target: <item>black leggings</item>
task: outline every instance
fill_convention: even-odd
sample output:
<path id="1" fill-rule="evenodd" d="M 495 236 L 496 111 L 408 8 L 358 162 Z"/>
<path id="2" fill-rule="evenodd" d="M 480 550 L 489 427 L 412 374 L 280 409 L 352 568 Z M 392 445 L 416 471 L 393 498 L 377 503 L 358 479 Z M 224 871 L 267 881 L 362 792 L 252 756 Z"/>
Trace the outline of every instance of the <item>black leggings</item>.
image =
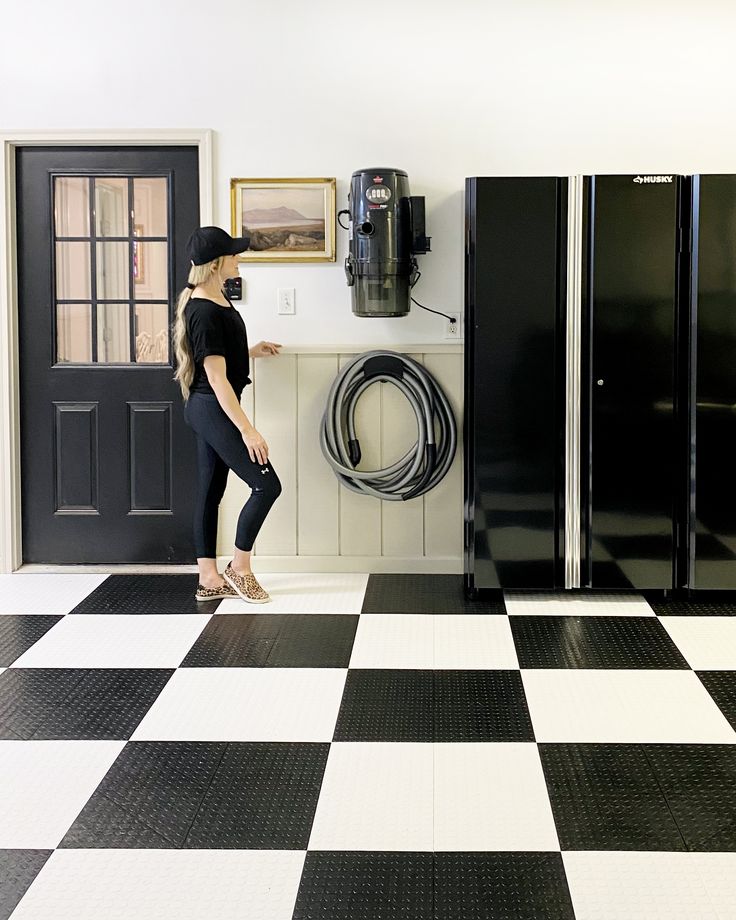
<path id="1" fill-rule="evenodd" d="M 265 465 L 252 461 L 240 433 L 221 407 L 215 395 L 195 392 L 184 405 L 184 416 L 187 423 L 195 432 L 197 445 L 198 475 L 194 519 L 194 544 L 197 558 L 216 558 L 216 545 L 219 504 L 225 491 L 228 472 L 231 468 L 236 475 L 251 487 L 252 493 L 241 510 L 237 526 L 235 545 L 240 550 L 250 551 L 260 528 L 273 503 L 282 491 L 281 483 L 269 460 Z"/>

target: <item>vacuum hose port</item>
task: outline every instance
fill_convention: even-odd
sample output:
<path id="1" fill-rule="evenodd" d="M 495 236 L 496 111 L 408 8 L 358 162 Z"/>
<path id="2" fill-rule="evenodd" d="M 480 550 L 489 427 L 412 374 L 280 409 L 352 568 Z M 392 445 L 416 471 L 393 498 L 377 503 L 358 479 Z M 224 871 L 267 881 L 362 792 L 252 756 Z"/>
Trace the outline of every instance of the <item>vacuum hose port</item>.
<path id="1" fill-rule="evenodd" d="M 369 236 L 373 235 L 375 228 L 374 224 L 370 221 L 364 221 L 360 226 L 360 230 L 364 235 Z"/>

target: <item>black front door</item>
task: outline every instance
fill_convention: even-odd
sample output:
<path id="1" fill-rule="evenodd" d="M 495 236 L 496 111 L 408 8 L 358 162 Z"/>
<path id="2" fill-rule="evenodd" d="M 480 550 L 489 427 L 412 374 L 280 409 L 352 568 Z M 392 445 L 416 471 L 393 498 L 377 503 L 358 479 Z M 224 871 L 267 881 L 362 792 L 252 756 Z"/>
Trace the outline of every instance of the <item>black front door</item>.
<path id="1" fill-rule="evenodd" d="M 17 183 L 23 560 L 35 563 L 193 562 L 191 527 L 195 459 L 193 438 L 183 419 L 181 395 L 175 381 L 171 331 L 177 294 L 187 281 L 186 238 L 199 222 L 198 150 L 194 147 L 30 147 L 17 150 Z"/>

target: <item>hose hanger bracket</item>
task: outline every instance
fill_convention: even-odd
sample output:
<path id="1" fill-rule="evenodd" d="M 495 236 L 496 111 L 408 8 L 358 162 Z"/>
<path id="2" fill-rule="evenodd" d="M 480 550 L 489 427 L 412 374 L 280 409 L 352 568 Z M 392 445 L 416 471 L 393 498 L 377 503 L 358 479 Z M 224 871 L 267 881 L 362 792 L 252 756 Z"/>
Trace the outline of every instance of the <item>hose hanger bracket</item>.
<path id="1" fill-rule="evenodd" d="M 381 374 L 387 374 L 402 379 L 404 374 L 404 364 L 399 358 L 386 354 L 380 354 L 366 359 L 363 365 L 363 371 L 365 379 L 369 379 Z"/>

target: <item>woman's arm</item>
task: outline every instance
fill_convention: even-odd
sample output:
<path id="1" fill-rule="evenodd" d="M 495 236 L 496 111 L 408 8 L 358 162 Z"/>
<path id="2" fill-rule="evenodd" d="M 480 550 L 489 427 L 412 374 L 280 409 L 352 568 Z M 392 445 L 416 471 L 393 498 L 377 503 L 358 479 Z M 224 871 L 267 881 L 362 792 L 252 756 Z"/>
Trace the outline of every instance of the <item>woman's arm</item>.
<path id="1" fill-rule="evenodd" d="M 264 464 L 268 461 L 268 447 L 265 441 L 252 424 L 243 410 L 229 380 L 226 375 L 226 362 L 224 357 L 220 355 L 207 355 L 203 362 L 206 375 L 222 409 L 238 429 L 245 443 L 252 461 Z"/>

